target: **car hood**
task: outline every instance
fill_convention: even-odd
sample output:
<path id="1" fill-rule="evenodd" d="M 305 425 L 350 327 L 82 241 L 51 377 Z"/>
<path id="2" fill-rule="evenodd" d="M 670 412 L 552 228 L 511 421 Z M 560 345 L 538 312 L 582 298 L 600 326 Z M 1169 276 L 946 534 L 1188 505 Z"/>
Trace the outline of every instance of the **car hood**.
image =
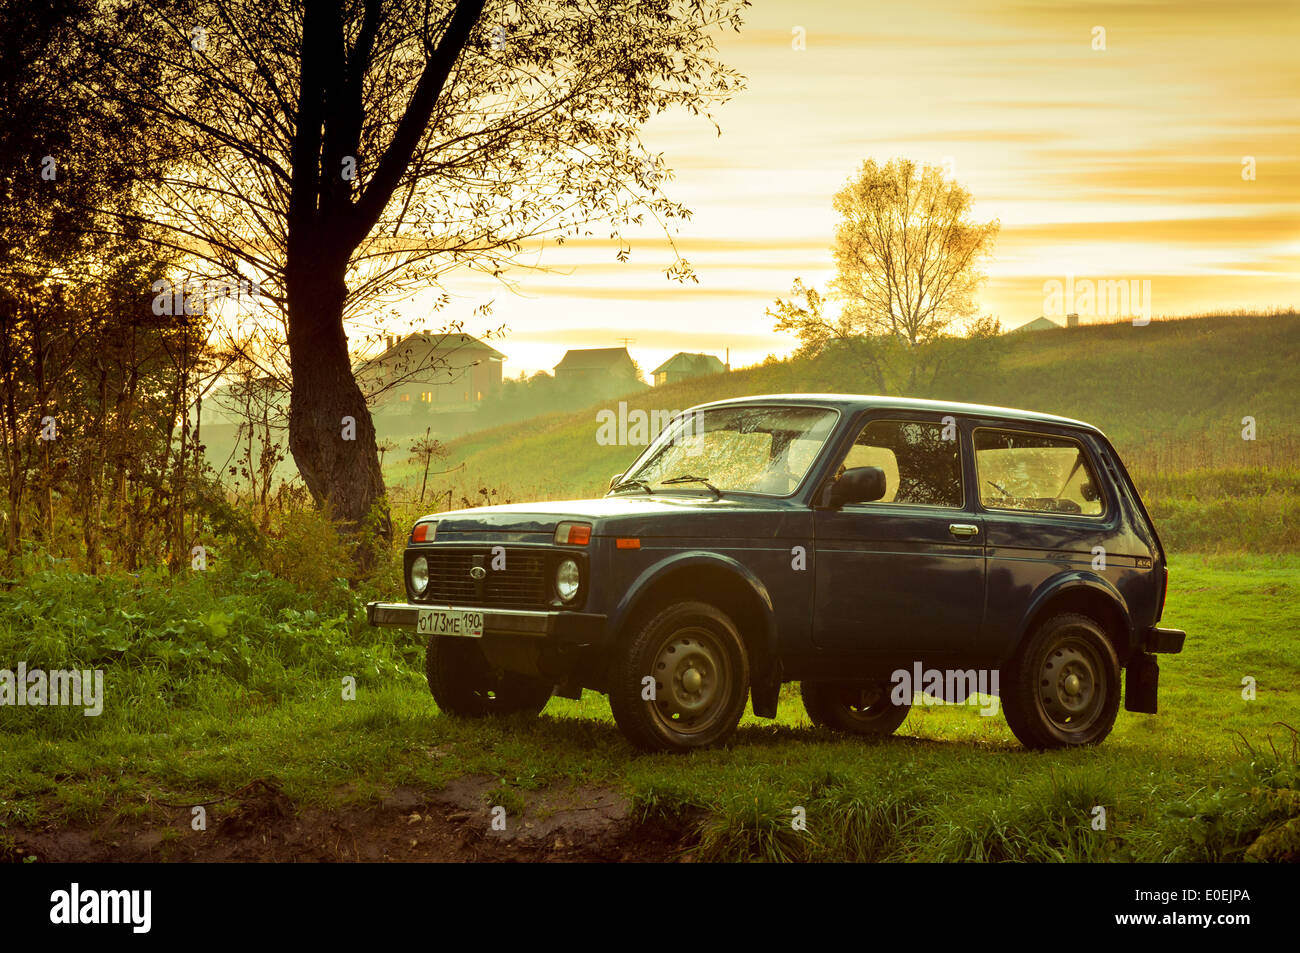
<path id="1" fill-rule="evenodd" d="M 755 535 L 754 518 L 790 516 L 807 511 L 787 500 L 740 497 L 713 498 L 707 495 L 653 496 L 626 493 L 619 496 L 578 500 L 496 505 L 431 514 L 420 519 L 437 521 L 436 542 L 505 536 L 524 541 L 549 541 L 561 521 L 591 522 L 594 536 L 700 536 Z"/>

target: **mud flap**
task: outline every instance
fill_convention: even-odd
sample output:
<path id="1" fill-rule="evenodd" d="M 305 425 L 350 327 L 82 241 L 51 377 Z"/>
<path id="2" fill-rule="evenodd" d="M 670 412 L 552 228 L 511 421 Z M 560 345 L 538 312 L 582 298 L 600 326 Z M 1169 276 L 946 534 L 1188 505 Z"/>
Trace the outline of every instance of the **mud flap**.
<path id="1" fill-rule="evenodd" d="M 1159 674 L 1159 665 L 1155 655 L 1147 654 L 1138 654 L 1131 659 L 1127 668 L 1125 694 L 1125 710 L 1132 712 L 1153 714 L 1157 713 L 1157 701 Z"/>
<path id="2" fill-rule="evenodd" d="M 751 700 L 753 712 L 757 717 L 768 718 L 777 718 L 778 703 L 781 686 L 780 675 L 774 671 L 769 677 L 751 682 Z"/>

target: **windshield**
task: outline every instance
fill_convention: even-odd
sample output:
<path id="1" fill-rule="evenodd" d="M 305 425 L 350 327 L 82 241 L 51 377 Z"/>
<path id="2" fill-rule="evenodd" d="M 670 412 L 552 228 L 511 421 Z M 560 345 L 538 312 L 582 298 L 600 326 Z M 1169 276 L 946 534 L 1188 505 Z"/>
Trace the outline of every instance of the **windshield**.
<path id="1" fill-rule="evenodd" d="M 733 491 L 781 496 L 793 493 L 817 457 L 830 432 L 837 416 L 836 412 L 816 407 L 727 407 L 686 413 L 672 421 L 633 468 L 624 475 L 616 492 L 669 492 L 682 490 L 723 493 Z"/>

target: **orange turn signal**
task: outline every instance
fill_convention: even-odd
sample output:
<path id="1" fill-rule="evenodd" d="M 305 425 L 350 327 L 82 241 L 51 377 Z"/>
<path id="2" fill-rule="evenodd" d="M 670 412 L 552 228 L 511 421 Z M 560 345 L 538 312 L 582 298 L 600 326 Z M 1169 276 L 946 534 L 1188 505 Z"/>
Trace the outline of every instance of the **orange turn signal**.
<path id="1" fill-rule="evenodd" d="M 592 526 L 586 523 L 561 522 L 557 525 L 553 541 L 558 544 L 579 545 L 585 546 L 590 542 Z"/>
<path id="2" fill-rule="evenodd" d="M 616 538 L 616 549 L 639 549 L 641 544 L 640 538 Z"/>

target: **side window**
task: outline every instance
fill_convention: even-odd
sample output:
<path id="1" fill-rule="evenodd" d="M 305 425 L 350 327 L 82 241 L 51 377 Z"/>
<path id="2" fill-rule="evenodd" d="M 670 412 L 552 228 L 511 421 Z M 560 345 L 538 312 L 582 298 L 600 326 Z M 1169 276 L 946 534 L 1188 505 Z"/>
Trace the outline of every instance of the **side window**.
<path id="1" fill-rule="evenodd" d="M 842 469 L 871 466 L 884 470 L 886 482 L 885 494 L 879 502 L 915 505 L 928 505 L 960 508 L 963 504 L 963 492 L 959 440 L 944 437 L 944 427 L 939 423 L 891 420 L 873 420 L 863 428 L 844 460 Z"/>
<path id="2" fill-rule="evenodd" d="M 1103 507 L 1099 482 L 1081 445 L 1071 439 L 1022 432 L 976 429 L 974 437 L 975 454 L 981 504 L 990 509 L 1020 510 L 1090 516 L 1102 515 Z"/>

